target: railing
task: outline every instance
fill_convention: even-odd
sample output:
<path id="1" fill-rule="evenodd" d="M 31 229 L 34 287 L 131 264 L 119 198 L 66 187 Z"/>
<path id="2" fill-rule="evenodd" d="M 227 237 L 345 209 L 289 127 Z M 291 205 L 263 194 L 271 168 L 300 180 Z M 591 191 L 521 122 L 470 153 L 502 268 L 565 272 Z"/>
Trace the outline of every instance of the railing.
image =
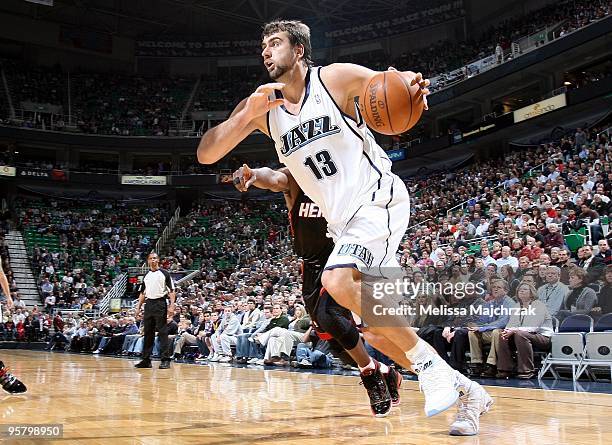
<path id="1" fill-rule="evenodd" d="M 14 117 L 15 113 L 14 107 L 8 85 L 8 83 L 4 69 L 0 66 L 0 74 L 1 74 L 4 93 L 5 94 L 9 110 L 9 116 L 7 117 L 11 118 Z"/>
<path id="2" fill-rule="evenodd" d="M 458 209 L 463 210 L 468 203 L 473 200 L 478 200 L 483 197 L 485 196 L 485 194 L 481 194 L 471 198 L 465 201 L 454 206 L 447 210 L 447 216 L 449 216 L 453 211 L 458 210 Z M 500 183 L 492 189 L 491 190 L 491 191 L 495 191 L 499 188 L 504 186 L 504 183 Z"/>
<path id="3" fill-rule="evenodd" d="M 256 253 L 257 251 L 257 245 L 254 245 L 243 250 L 238 253 L 238 259 L 236 267 L 239 267 L 242 262 L 243 255 L 247 252 L 252 253 Z"/>
<path id="4" fill-rule="evenodd" d="M 464 80 L 483 73 L 504 63 L 514 59 L 539 48 L 553 41 L 585 28 L 578 28 L 563 36 L 557 36 L 553 35 L 554 31 L 560 27 L 564 22 L 556 23 L 558 24 L 543 28 L 536 32 L 513 41 L 510 47 L 502 53 L 499 60 L 497 54 L 494 53 L 481 59 L 475 60 L 460 67 L 452 71 L 435 76 L 430 79 L 431 84 L 430 89 L 431 92 L 437 92 L 454 85 Z"/>
<path id="5" fill-rule="evenodd" d="M 100 311 L 104 315 L 108 314 L 110 307 L 110 303 L 111 299 L 116 298 L 121 298 L 125 293 L 127 285 L 127 273 L 122 273 L 118 278 L 110 290 L 106 294 L 102 299 L 99 305 Z"/>
<path id="6" fill-rule="evenodd" d="M 547 27 L 541 29 L 532 34 L 525 36 L 514 41 L 511 46 L 511 52 L 513 57 L 515 58 L 525 53 L 535 49 L 555 39 L 549 37 L 551 33 L 565 22 L 565 20 L 554 25 Z"/>
<path id="7" fill-rule="evenodd" d="M 74 125 L 75 116 L 69 114 L 53 113 L 44 109 L 38 110 L 33 109 L 29 110 L 25 109 L 15 109 L 13 115 L 11 115 L 9 119 L 13 122 L 22 125 L 28 122 L 32 125 L 32 128 L 39 128 L 45 130 L 55 130 L 60 131 L 65 128 L 65 129 L 76 130 L 76 125 Z M 78 122 L 78 117 L 75 118 Z"/>
<path id="8" fill-rule="evenodd" d="M 603 130 L 598 133 L 598 136 L 603 133 L 609 136 L 611 135 L 612 131 L 612 126 Z"/>
<path id="9" fill-rule="evenodd" d="M 491 235 L 483 236 L 466 240 L 466 241 L 470 246 L 475 244 L 479 244 L 480 242 L 484 240 L 488 242 L 492 240 L 496 240 L 498 239 L 498 235 L 496 233 L 495 235 Z M 448 243 L 446 244 L 441 244 L 437 247 L 442 248 L 455 245 L 453 244 L 455 243 Z"/>
<path id="10" fill-rule="evenodd" d="M 190 280 L 195 277 L 199 276 L 201 274 L 201 270 L 194 270 L 189 273 L 175 282 L 175 284 L 179 285 L 186 281 Z"/>
<path id="11" fill-rule="evenodd" d="M 51 310 L 51 315 L 54 316 L 59 312 L 61 312 L 63 317 L 67 314 L 71 314 L 76 315 L 83 313 L 86 317 L 91 318 L 99 318 L 101 313 L 100 309 L 65 309 L 56 307 Z"/>
<path id="12" fill-rule="evenodd" d="M 186 132 L 195 132 L 195 121 L 191 120 L 187 120 L 183 119 L 184 120 L 171 120 L 169 123 L 169 134 L 175 133 Z"/>
<path id="13" fill-rule="evenodd" d="M 458 204 L 451 208 L 447 212 L 447 216 L 451 214 L 454 211 L 459 209 L 463 210 L 467 204 L 471 201 L 480 199 L 486 195 L 482 194 L 471 198 L 463 202 Z M 529 169 L 528 172 L 530 175 L 536 170 L 544 171 L 544 166 L 549 164 L 560 158 L 554 157 L 550 158 L 552 159 L 547 160 L 536 166 Z M 505 181 L 492 188 L 491 191 L 495 191 L 502 187 L 506 188 L 505 187 Z"/>
<path id="14" fill-rule="evenodd" d="M 156 254 L 160 255 L 160 250 L 171 235 L 174 228 L 177 222 L 180 217 L 180 207 L 177 207 L 175 212 L 173 216 L 170 220 L 160 236 L 157 241 L 153 250 Z M 148 266 L 146 260 L 141 267 L 141 273 L 146 273 Z"/>
<path id="15" fill-rule="evenodd" d="M 424 226 L 426 222 L 431 221 L 432 221 L 432 218 L 429 218 L 425 220 L 411 226 L 406 229 L 406 234 L 413 230 L 415 228 L 419 227 Z"/>
<path id="16" fill-rule="evenodd" d="M 199 76 L 196 81 L 193 87 L 189 97 L 187 101 L 184 106 L 180 116 L 180 120 L 181 124 L 185 121 L 187 114 L 191 108 L 195 97 L 196 97 L 199 90 L 201 83 L 203 77 Z M 195 128 L 195 122 L 194 125 Z"/>

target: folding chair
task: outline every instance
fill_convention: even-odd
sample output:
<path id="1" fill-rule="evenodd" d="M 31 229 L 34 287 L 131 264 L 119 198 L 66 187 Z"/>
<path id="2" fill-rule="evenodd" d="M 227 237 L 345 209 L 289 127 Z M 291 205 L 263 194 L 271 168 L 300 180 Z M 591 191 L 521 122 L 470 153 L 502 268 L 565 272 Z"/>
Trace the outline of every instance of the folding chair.
<path id="1" fill-rule="evenodd" d="M 585 346 L 584 333 L 593 332 L 593 320 L 589 315 L 576 314 L 568 317 L 563 320 L 559 327 L 559 332 L 552 335 L 551 342 L 551 351 L 547 356 L 542 363 L 542 367 L 538 374 L 538 379 L 543 379 L 541 378 L 550 370 L 555 380 L 560 378 L 556 368 L 558 366 L 572 369 L 572 380 L 576 381 L 578 377 L 578 370 L 580 370 L 584 356 Z"/>
<path id="2" fill-rule="evenodd" d="M 596 375 L 592 372 L 592 368 L 608 368 L 610 372 L 610 379 L 612 382 L 612 314 L 606 314 L 599 319 L 595 325 L 594 332 L 590 332 L 586 334 L 586 339 L 585 354 L 580 368 L 577 373 L 577 379 L 585 372 L 592 380 L 597 381 Z"/>

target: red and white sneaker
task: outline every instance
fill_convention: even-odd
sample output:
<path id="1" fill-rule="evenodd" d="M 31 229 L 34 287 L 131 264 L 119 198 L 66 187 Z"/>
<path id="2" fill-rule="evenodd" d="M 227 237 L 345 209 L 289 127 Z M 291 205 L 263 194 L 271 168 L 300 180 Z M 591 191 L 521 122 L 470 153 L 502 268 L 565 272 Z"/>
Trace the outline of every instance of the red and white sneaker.
<path id="1" fill-rule="evenodd" d="M 26 392 L 27 390 L 26 386 L 11 373 L 10 372 L 9 368 L 5 367 L 4 363 L 0 360 L 0 385 L 6 392 L 14 394 Z"/>
<path id="2" fill-rule="evenodd" d="M 400 402 L 400 397 L 399 390 L 401 386 L 403 378 L 401 374 L 393 367 L 388 367 L 389 371 L 385 374 L 383 374 L 390 395 L 392 406 L 399 406 Z"/>
<path id="3" fill-rule="evenodd" d="M 364 386 L 369 396 L 372 413 L 377 417 L 386 417 L 389 413 L 391 409 L 391 397 L 382 373 L 380 370 L 380 364 L 375 360 L 375 368 L 366 370 L 360 374 L 363 386 Z"/>

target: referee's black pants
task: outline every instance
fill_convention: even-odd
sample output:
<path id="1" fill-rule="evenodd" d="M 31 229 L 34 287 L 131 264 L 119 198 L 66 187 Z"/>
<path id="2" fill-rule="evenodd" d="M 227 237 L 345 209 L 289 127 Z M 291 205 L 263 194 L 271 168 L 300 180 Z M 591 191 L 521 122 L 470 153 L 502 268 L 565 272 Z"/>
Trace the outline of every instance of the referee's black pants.
<path id="1" fill-rule="evenodd" d="M 169 344 L 167 322 L 167 305 L 165 297 L 157 299 L 147 299 L 145 304 L 143 321 L 144 325 L 144 342 L 142 356 L 142 360 L 150 360 L 150 356 L 153 348 L 156 330 L 158 333 L 160 344 L 160 354 L 162 360 L 170 360 Z"/>

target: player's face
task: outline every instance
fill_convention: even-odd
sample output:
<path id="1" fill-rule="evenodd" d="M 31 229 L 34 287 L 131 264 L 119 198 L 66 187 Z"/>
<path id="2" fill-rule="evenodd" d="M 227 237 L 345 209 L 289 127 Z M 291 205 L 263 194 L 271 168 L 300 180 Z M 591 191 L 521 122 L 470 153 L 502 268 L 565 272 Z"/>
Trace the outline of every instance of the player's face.
<path id="1" fill-rule="evenodd" d="M 272 80 L 280 79 L 283 75 L 292 68 L 298 60 L 295 51 L 290 42 L 287 32 L 283 31 L 269 35 L 262 40 L 262 55 L 264 64 Z"/>

